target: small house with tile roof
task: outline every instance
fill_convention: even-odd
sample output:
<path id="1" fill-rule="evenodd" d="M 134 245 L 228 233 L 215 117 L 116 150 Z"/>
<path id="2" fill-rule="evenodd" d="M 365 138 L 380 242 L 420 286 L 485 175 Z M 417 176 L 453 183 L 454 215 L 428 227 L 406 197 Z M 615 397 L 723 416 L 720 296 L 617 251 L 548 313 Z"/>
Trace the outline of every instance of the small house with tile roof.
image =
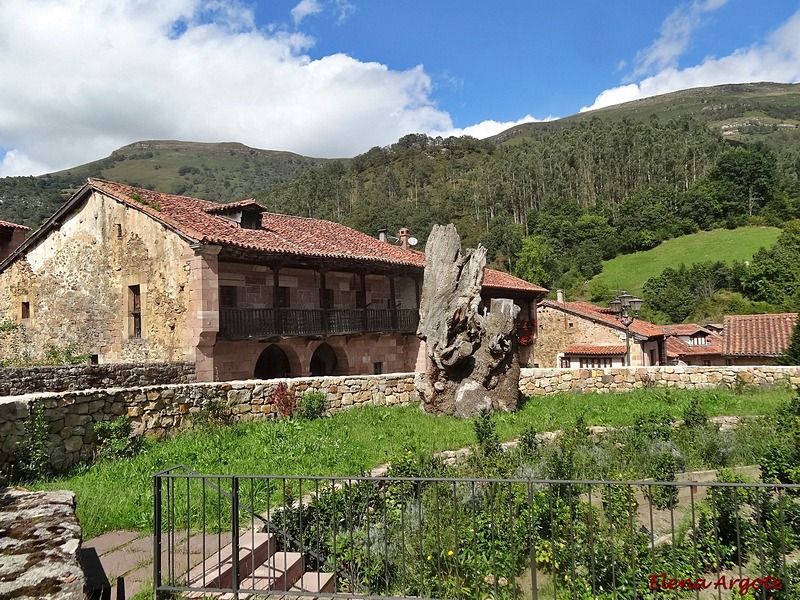
<path id="1" fill-rule="evenodd" d="M 6 221 L 0 220 L 0 262 L 11 254 L 14 250 L 22 244 L 29 229 L 28 227 Z"/>
<path id="2" fill-rule="evenodd" d="M 153 362 L 186 360 L 194 362 L 199 381 L 337 374 L 366 374 L 424 369 L 424 351 L 415 334 L 425 256 L 407 247 L 408 230 L 400 231 L 401 246 L 392 245 L 334 222 L 270 213 L 253 200 L 222 204 L 90 178 L 47 222 L 0 262 L 0 319 L 19 323 L 0 346 L 0 355 L 24 344 L 34 356 L 52 346 L 71 346 L 75 352 L 90 354 L 96 362 Z M 535 305 L 548 290 L 503 273 L 486 269 L 483 284 L 483 298 L 510 297 L 521 307 L 521 319 L 534 320 Z"/>
<path id="3" fill-rule="evenodd" d="M 724 316 L 722 355 L 727 365 L 742 366 L 774 364 L 776 358 L 784 352 L 789 345 L 798 313 L 730 315 Z"/>
<path id="4" fill-rule="evenodd" d="M 718 366 L 725 365 L 725 361 L 722 355 L 722 336 L 717 332 L 696 324 L 662 325 L 665 337 L 665 342 L 668 364 L 695 366 Z"/>
<path id="5" fill-rule="evenodd" d="M 559 297 L 559 300 L 542 300 L 537 308 L 538 330 L 534 350 L 533 363 L 543 368 L 601 368 L 625 366 L 628 347 L 630 348 L 630 366 L 644 366 L 666 364 L 666 354 L 663 331 L 661 327 L 640 319 L 635 319 L 627 330 L 609 309 L 586 302 L 568 302 Z"/>

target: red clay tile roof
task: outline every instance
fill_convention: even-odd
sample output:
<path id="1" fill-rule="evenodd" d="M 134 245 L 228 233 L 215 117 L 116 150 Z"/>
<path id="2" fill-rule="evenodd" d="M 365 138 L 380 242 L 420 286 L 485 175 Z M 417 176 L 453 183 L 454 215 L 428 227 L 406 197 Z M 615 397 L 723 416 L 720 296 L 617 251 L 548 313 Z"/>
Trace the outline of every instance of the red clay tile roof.
<path id="1" fill-rule="evenodd" d="M 665 341 L 665 346 L 668 358 L 679 358 L 683 356 L 698 356 L 721 355 L 722 351 L 722 337 L 718 334 L 712 333 L 706 338 L 710 343 L 702 345 L 693 345 L 673 335 L 668 336 Z"/>
<path id="2" fill-rule="evenodd" d="M 420 252 L 389 244 L 340 224 L 328 221 L 267 212 L 252 199 L 223 204 L 182 196 L 162 193 L 98 179 L 89 178 L 89 186 L 140 210 L 161 221 L 187 236 L 200 242 L 233 246 L 273 253 L 324 258 L 336 258 L 360 260 L 424 267 L 425 255 Z M 484 269 L 484 287 L 522 291 L 528 293 L 545 294 L 548 290 L 508 274 L 491 269 Z M 213 215 L 226 210 L 252 207 L 262 208 L 262 230 L 243 229 Z"/>
<path id="3" fill-rule="evenodd" d="M 723 342 L 723 356 L 733 356 L 774 357 L 779 355 L 788 347 L 798 313 L 782 313 L 780 314 L 743 315 L 729 315 L 724 317 Z"/>
<path id="4" fill-rule="evenodd" d="M 622 356 L 626 354 L 626 347 L 623 345 L 571 345 L 565 349 L 563 353 L 566 355 L 603 356 Z"/>
<path id="5" fill-rule="evenodd" d="M 544 300 L 540 303 L 543 306 L 565 311 L 581 317 L 587 318 L 624 332 L 625 328 L 622 324 L 613 314 L 609 314 L 610 309 L 598 306 L 585 302 L 560 302 L 549 300 Z M 663 335 L 663 329 L 659 326 L 640 319 L 635 319 L 630 326 L 630 330 L 635 334 L 646 338 L 653 337 L 658 337 Z"/>
<path id="6" fill-rule="evenodd" d="M 388 244 L 340 224 L 328 221 L 264 212 L 262 216 L 262 230 L 243 229 L 210 213 L 218 211 L 222 205 L 213 202 L 147 190 L 97 179 L 89 179 L 89 187 L 107 194 L 128 205 L 134 207 L 171 226 L 188 237 L 203 243 L 216 244 L 273 253 L 322 258 L 338 258 L 379 262 L 423 267 L 425 255 Z M 250 204 L 246 202 L 235 203 L 239 206 Z"/>
<path id="7" fill-rule="evenodd" d="M 483 286 L 492 288 L 516 290 L 522 290 L 545 294 L 549 291 L 542 287 L 526 281 L 509 274 L 491 269 L 485 269 L 484 276 Z"/>
<path id="8" fill-rule="evenodd" d="M 25 230 L 29 230 L 30 228 L 25 226 L 5 221 L 1 220 L 0 221 L 0 228 L 19 229 Z"/>

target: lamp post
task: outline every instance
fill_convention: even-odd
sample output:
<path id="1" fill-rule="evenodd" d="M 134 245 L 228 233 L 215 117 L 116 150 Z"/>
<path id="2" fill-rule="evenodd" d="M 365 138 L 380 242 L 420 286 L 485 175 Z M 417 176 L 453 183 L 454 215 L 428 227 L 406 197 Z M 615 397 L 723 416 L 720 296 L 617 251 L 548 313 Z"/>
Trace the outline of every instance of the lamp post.
<path id="1" fill-rule="evenodd" d="M 626 366 L 631 366 L 630 347 L 630 326 L 637 316 L 643 304 L 643 300 L 626 292 L 628 291 L 624 291 L 610 303 L 612 312 L 619 321 L 625 326 L 626 340 Z"/>

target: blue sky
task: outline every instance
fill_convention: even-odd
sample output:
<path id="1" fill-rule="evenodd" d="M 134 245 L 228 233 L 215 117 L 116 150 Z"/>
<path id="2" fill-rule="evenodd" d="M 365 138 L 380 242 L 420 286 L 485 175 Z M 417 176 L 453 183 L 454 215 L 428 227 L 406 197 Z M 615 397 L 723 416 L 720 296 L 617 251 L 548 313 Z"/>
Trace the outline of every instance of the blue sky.
<path id="1" fill-rule="evenodd" d="M 690 87 L 749 81 L 800 82 L 800 2 L 793 0 L 728 0 L 567 2 L 432 0 L 0 0 L 0 176 L 48 172 L 104 157 L 121 145 L 144 139 L 178 139 L 196 141 L 238 141 L 256 147 L 323 157 L 352 156 L 410 133 L 488 137 L 520 122 L 568 116 L 579 111 Z"/>

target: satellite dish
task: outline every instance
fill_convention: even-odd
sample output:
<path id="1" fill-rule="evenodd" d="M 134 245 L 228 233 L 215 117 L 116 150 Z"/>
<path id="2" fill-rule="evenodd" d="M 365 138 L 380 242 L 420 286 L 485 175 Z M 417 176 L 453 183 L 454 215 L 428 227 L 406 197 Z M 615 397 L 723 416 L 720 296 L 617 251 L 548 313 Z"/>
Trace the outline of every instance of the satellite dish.
<path id="1" fill-rule="evenodd" d="M 413 237 L 409 237 L 408 239 L 408 243 L 410 246 L 414 246 L 417 245 L 418 241 L 417 238 Z"/>

